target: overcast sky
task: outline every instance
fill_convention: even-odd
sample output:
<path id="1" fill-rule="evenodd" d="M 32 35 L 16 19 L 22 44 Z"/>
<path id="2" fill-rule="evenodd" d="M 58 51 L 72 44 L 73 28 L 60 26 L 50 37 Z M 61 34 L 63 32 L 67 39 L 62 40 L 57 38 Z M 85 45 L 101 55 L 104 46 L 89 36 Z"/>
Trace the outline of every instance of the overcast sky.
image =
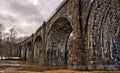
<path id="1" fill-rule="evenodd" d="M 50 15 L 59 5 L 63 0 L 0 0 L 0 24 L 2 24 L 6 27 L 6 31 L 7 30 L 14 27 L 17 32 L 18 32 L 19 36 L 30 35 L 35 32 L 40 25 L 41 25 L 44 20 L 48 18 L 49 15 L 50 17 Z"/>

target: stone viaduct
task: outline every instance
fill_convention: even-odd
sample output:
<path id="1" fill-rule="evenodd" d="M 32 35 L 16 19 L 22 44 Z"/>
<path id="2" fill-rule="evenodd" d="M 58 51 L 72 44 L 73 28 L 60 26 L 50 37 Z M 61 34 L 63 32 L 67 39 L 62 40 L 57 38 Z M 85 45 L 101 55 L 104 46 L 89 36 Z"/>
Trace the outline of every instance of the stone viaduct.
<path id="1" fill-rule="evenodd" d="M 17 56 L 24 60 L 39 63 L 37 64 L 48 66 L 67 66 L 72 69 L 85 70 L 120 70 L 120 0 L 63 0 L 62 4 L 57 8 L 53 14 L 48 20 L 44 21 L 42 25 L 37 31 L 28 38 L 25 40 L 9 48 L 11 56 Z M 67 44 L 69 40 L 70 35 L 70 33 L 73 37 L 74 42 L 67 49 Z"/>

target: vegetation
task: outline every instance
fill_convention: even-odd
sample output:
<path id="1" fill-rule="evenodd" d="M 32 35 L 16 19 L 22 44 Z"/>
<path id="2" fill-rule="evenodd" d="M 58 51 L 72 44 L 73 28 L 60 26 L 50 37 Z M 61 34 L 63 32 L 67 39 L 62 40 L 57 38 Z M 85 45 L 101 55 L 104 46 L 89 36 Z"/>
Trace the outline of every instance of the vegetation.
<path id="1" fill-rule="evenodd" d="M 10 55 L 8 54 L 9 50 L 8 52 L 9 48 L 8 47 L 13 45 L 25 39 L 27 37 L 19 37 L 18 39 L 17 34 L 17 30 L 16 32 L 15 28 L 12 28 L 8 29 L 8 32 L 6 32 L 6 29 L 4 25 L 2 24 L 0 24 L 0 57 L 6 56 Z"/>

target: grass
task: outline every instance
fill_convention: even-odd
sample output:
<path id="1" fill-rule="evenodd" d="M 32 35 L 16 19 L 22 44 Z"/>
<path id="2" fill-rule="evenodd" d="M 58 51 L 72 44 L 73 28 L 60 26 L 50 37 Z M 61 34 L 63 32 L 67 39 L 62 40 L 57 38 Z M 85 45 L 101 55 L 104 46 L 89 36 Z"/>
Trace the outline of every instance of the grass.
<path id="1" fill-rule="evenodd" d="M 3 73 L 120 73 L 120 71 L 80 71 L 66 70 L 53 70 L 40 72 L 30 71 L 18 71 L 6 70 L 8 71 L 3 71 Z M 2 73 L 1 71 L 0 73 Z"/>

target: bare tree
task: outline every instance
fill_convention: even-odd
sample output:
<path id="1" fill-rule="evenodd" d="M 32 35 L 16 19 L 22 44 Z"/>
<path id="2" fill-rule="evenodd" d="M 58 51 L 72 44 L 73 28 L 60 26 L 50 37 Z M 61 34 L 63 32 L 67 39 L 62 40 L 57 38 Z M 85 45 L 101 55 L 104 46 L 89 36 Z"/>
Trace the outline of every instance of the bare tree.
<path id="1" fill-rule="evenodd" d="M 4 29 L 4 27 L 1 23 L 0 26 L 0 42 L 2 38 L 2 33 Z"/>
<path id="2" fill-rule="evenodd" d="M 15 29 L 13 28 L 12 28 L 8 31 L 10 31 L 10 38 L 9 38 L 11 43 L 15 43 L 15 40 L 17 36 L 17 33 Z"/>

